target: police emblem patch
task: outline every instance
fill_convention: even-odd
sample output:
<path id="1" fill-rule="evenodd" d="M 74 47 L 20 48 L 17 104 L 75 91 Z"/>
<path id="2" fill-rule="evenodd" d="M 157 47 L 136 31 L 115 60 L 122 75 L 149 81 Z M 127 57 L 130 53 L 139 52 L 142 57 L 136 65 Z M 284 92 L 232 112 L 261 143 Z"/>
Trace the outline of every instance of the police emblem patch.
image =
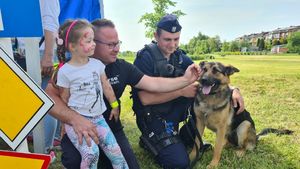
<path id="1" fill-rule="evenodd" d="M 176 27 L 175 26 L 171 28 L 173 29 L 170 31 L 175 32 L 176 32 Z"/>

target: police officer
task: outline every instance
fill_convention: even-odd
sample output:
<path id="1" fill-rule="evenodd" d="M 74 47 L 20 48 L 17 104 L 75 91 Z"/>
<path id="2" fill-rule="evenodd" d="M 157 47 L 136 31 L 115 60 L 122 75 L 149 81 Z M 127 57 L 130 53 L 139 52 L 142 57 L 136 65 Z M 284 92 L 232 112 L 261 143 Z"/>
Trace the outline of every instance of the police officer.
<path id="1" fill-rule="evenodd" d="M 133 89 L 133 109 L 137 116 L 137 124 L 142 134 L 140 138 L 140 145 L 151 152 L 160 166 L 167 169 L 177 168 L 182 169 L 189 168 L 189 160 L 185 145 L 182 142 L 178 135 L 179 123 L 186 117 L 186 113 L 192 102 L 192 98 L 195 96 L 198 84 L 194 83 L 182 89 L 173 92 L 165 93 L 153 93 L 137 89 Z M 166 14 L 157 24 L 157 28 L 154 34 L 156 42 L 153 42 L 147 45 L 141 50 L 138 53 L 134 63 L 144 74 L 151 76 L 176 77 L 181 76 L 189 65 L 193 63 L 193 62 L 183 51 L 178 48 L 181 30 L 182 28 L 178 21 L 176 16 L 171 14 Z M 239 104 L 243 106 L 243 101 L 240 93 L 236 90 L 234 90 L 234 100 L 239 102 Z"/>

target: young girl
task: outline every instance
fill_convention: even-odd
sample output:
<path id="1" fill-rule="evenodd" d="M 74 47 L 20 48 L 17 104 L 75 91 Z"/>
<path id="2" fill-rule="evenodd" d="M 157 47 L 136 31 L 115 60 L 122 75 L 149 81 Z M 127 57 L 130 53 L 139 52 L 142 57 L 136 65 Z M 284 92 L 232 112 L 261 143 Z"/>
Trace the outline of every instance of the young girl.
<path id="1" fill-rule="evenodd" d="M 104 71 L 105 65 L 98 60 L 88 57 L 93 55 L 95 47 L 94 38 L 94 32 L 92 26 L 88 21 L 82 20 L 68 20 L 60 27 L 58 42 L 58 55 L 61 61 L 65 62 L 65 52 L 68 51 L 71 55 L 71 59 L 59 69 L 57 77 L 57 84 L 59 87 L 61 97 L 68 105 L 72 109 L 78 112 L 96 125 L 101 148 L 105 153 L 112 163 L 113 168 L 123 169 L 127 169 L 128 166 L 123 156 L 114 136 L 102 115 L 106 108 L 103 98 L 103 92 L 107 99 L 111 104 L 112 110 L 110 118 L 114 117 L 117 121 L 119 114 L 119 106 L 115 96 Z M 92 145 L 89 147 L 84 139 L 80 146 L 76 133 L 72 127 L 72 126 L 65 124 L 65 129 L 68 136 L 74 145 L 79 151 L 82 157 L 81 165 L 81 169 L 96 169 L 99 156 L 99 152 L 98 145 L 92 141 Z"/>

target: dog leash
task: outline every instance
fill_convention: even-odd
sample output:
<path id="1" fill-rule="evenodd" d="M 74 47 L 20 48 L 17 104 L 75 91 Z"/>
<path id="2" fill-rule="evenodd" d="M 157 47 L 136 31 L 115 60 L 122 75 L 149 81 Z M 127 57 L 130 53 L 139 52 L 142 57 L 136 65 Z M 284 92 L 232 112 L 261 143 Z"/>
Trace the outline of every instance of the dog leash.
<path id="1" fill-rule="evenodd" d="M 189 126 L 185 126 L 187 127 L 187 131 L 188 133 L 194 141 L 195 146 L 198 151 L 196 151 L 196 157 L 191 163 L 191 167 L 193 167 L 199 159 L 200 161 L 202 157 L 204 153 L 204 152 L 210 148 L 211 148 L 211 144 L 204 144 L 201 136 L 197 128 L 196 127 L 194 119 L 193 119 L 190 110 L 191 112 L 191 105 L 188 109 L 188 114 L 186 120 L 185 119 L 184 123 L 187 124 L 189 120 L 190 120 L 192 127 L 194 130 L 196 136 L 194 138 Z M 200 143 L 200 149 L 196 143 L 196 137 L 199 139 Z"/>

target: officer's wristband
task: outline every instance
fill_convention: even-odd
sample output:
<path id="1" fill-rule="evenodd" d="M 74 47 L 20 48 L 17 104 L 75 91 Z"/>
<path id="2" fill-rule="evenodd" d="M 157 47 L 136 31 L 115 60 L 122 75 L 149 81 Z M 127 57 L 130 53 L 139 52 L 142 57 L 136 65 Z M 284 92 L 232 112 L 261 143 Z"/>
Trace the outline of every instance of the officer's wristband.
<path id="1" fill-rule="evenodd" d="M 117 100 L 113 101 L 115 102 L 110 103 L 111 108 L 113 109 L 119 107 L 119 104 Z"/>

